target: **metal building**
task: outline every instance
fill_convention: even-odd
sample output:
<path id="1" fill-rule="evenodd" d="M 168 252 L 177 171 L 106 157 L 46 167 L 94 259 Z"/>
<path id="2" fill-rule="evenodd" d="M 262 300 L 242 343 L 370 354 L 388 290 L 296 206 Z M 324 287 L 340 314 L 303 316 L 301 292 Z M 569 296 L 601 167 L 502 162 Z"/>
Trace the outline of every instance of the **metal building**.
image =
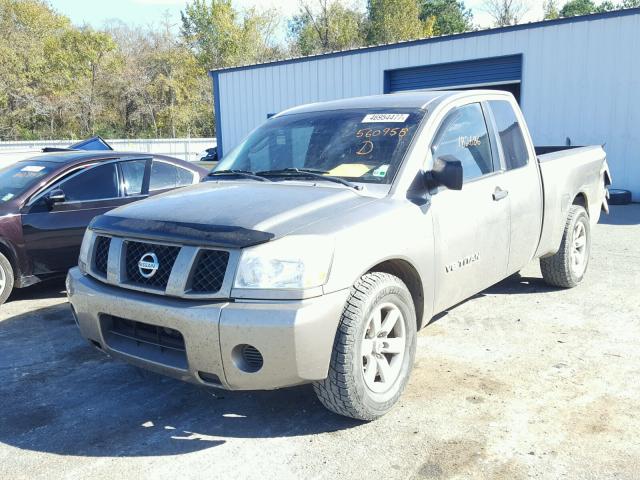
<path id="1" fill-rule="evenodd" d="M 484 88 L 496 88 L 510 90 L 520 102 L 536 145 L 572 145 L 605 144 L 614 179 L 614 187 L 632 190 L 634 201 L 640 201 L 640 8 L 561 19 L 330 53 L 326 54 L 211 71 L 214 91 L 218 146 L 223 155 L 240 142 L 245 135 L 273 114 L 296 105 L 348 97 L 413 90 Z"/>

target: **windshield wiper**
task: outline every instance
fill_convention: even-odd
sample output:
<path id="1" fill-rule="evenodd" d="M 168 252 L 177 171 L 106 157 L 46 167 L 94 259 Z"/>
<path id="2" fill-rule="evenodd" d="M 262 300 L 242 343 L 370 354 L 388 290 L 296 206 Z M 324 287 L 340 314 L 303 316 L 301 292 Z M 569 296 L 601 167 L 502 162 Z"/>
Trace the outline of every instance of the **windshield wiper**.
<path id="1" fill-rule="evenodd" d="M 244 178 L 248 178 L 256 180 L 265 182 L 269 180 L 260 175 L 250 171 L 233 169 L 226 170 L 212 171 L 207 174 L 207 177 L 224 176 L 236 176 Z"/>
<path id="2" fill-rule="evenodd" d="M 326 175 L 327 171 L 317 169 L 299 168 L 285 168 L 285 169 L 261 171 L 256 174 L 257 175 L 265 177 L 270 176 L 295 177 L 310 177 L 341 184 L 361 191 L 362 187 L 346 180 L 342 178 L 328 175 Z"/>

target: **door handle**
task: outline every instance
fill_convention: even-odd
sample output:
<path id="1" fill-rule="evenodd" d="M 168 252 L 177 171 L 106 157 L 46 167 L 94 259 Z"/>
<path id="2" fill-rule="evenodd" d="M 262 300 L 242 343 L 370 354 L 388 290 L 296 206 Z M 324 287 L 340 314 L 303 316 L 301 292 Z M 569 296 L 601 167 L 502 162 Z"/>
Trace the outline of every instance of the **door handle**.
<path id="1" fill-rule="evenodd" d="M 497 186 L 492 196 L 494 201 L 498 201 L 503 199 L 507 197 L 509 192 L 507 191 L 509 190 L 504 190 Z"/>

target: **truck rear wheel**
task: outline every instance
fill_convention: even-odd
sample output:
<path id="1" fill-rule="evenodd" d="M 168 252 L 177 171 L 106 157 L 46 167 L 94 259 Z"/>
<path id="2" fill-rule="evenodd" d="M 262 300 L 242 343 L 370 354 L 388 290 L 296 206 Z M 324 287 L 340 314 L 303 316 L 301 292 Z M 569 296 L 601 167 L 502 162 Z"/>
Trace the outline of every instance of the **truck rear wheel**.
<path id="1" fill-rule="evenodd" d="M 4 303 L 12 292 L 14 283 L 14 277 L 12 265 L 9 261 L 4 255 L 0 253 L 0 306 Z"/>
<path id="2" fill-rule="evenodd" d="M 373 420 L 387 413 L 398 400 L 407 383 L 414 362 L 416 343 L 416 315 L 412 298 L 406 286 L 398 277 L 385 273 L 374 272 L 363 275 L 352 288 L 350 296 L 345 306 L 335 339 L 328 376 L 325 380 L 314 382 L 314 389 L 321 403 L 330 410 L 340 415 L 363 420 Z"/>
<path id="3" fill-rule="evenodd" d="M 581 282 L 588 266 L 591 242 L 589 218 L 585 209 L 578 205 L 572 205 L 569 211 L 559 251 L 552 256 L 540 259 L 541 271 L 545 282 L 553 286 L 568 288 L 574 287 Z"/>

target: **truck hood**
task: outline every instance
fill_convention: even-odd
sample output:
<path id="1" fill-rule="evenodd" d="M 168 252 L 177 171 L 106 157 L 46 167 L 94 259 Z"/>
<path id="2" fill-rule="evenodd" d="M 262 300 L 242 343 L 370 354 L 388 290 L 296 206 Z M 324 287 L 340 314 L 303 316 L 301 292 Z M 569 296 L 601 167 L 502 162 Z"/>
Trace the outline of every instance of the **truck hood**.
<path id="1" fill-rule="evenodd" d="M 154 222 L 171 223 L 194 226 L 194 228 L 215 226 L 236 228 L 245 231 L 270 233 L 269 238 L 278 238 L 316 222 L 331 217 L 337 217 L 346 211 L 369 203 L 376 200 L 347 187 L 303 184 L 296 182 L 243 182 L 226 181 L 222 182 L 208 182 L 176 190 L 119 208 L 107 213 L 104 217 L 115 217 L 128 220 L 145 222 L 149 225 Z"/>

